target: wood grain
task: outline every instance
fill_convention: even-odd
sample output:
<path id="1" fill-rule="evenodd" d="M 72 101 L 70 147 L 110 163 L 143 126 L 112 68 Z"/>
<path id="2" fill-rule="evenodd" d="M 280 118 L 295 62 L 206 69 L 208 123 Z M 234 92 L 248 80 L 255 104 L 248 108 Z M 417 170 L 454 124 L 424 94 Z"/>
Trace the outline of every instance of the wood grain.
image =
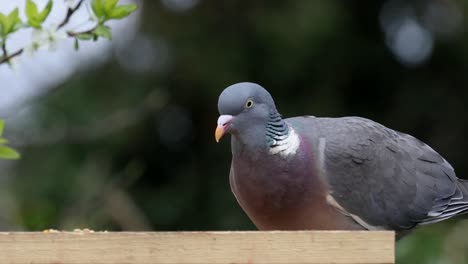
<path id="1" fill-rule="evenodd" d="M 71 232 L 46 233 L 38 232 L 22 232 L 0 233 L 0 263 L 69 264 L 92 264 L 137 263 L 192 264 L 263 263 L 289 263 L 300 264 L 335 263 L 339 264 L 360 263 L 371 263 L 375 264 L 394 263 L 394 232 L 335 231 L 258 232 L 97 232 L 93 233 Z"/>

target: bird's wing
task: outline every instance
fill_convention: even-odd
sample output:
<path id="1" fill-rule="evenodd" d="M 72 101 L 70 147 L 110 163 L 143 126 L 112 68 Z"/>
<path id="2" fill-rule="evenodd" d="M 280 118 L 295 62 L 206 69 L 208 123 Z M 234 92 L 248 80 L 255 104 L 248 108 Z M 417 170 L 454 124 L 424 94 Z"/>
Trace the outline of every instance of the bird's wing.
<path id="1" fill-rule="evenodd" d="M 320 139 L 324 144 L 323 149 L 322 170 L 325 178 L 329 185 L 332 200 L 359 222 L 367 227 L 378 227 L 386 229 L 400 230 L 413 227 L 418 224 L 431 223 L 443 220 L 463 212 L 468 212 L 468 185 L 456 177 L 453 167 L 430 147 L 412 136 L 392 130 L 368 119 L 353 117 L 343 118 L 317 118 L 315 122 Z"/>

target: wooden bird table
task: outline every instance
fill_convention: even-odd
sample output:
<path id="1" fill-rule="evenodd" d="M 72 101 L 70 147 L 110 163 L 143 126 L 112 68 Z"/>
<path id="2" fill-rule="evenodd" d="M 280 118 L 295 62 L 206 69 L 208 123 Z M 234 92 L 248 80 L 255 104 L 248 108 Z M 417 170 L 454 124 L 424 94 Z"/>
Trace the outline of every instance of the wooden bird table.
<path id="1" fill-rule="evenodd" d="M 395 263 L 395 240 L 393 232 L 377 231 L 373 232 L 361 231 L 279 231 L 266 232 L 256 231 L 240 232 L 233 232 L 46 232 L 6 232 L 0 233 L 0 263 L 26 264 L 137 264 L 155 263 L 170 264 L 220 264 L 237 263 L 280 264 L 316 264 L 320 263 L 353 264 L 370 263 L 374 264 Z"/>

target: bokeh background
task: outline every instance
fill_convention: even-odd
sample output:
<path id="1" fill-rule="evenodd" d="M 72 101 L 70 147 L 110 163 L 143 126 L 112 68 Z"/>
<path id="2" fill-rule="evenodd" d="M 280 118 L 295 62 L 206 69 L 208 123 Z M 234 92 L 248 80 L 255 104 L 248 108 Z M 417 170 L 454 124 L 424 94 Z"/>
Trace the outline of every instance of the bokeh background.
<path id="1" fill-rule="evenodd" d="M 242 81 L 257 82 L 271 91 L 283 115 L 347 116 L 354 115 L 370 118 L 392 128 L 411 134 L 428 143 L 450 161 L 461 178 L 468 178 L 467 146 L 468 124 L 467 110 L 468 98 L 468 2 L 464 0 L 379 0 L 369 1 L 347 0 L 241 1 L 227 0 L 141 0 L 136 2 L 141 8 L 129 18 L 113 23 L 114 40 L 83 44 L 79 52 L 74 51 L 72 41 L 62 41 L 55 53 L 45 50 L 31 56 L 25 54 L 16 61 L 13 68 L 0 64 L 0 117 L 6 119 L 6 137 L 23 155 L 19 161 L 0 161 L 0 226 L 2 230 L 27 230 L 88 228 L 98 230 L 248 230 L 255 229 L 231 195 L 228 180 L 230 157 L 229 139 L 216 144 L 213 135 L 217 117 L 217 97 L 225 86 Z M 397 263 L 468 263 L 468 221 L 452 220 L 422 228 L 398 243 Z M 56 0 L 49 23 L 58 22 L 65 13 L 65 2 Z M 85 7 L 71 21 L 71 27 L 86 27 L 87 11 Z M 13 50 L 28 41 L 29 33 L 17 33 L 9 46 Z M 0 11 L 6 12 L 15 6 L 24 6 L 23 0 L 0 1 Z"/>

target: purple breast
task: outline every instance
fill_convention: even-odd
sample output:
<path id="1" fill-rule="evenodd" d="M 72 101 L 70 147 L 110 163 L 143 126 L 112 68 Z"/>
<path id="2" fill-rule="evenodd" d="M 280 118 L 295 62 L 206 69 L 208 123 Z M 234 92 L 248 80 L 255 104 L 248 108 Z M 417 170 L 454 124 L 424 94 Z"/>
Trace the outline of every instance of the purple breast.
<path id="1" fill-rule="evenodd" d="M 298 211 L 319 198 L 322 184 L 318 180 L 311 152 L 306 150 L 302 145 L 296 155 L 284 158 L 279 155 L 264 154 L 256 156 L 258 158 L 248 158 L 256 155 L 237 155 L 233 157 L 233 175 L 231 175 L 231 186 L 241 206 L 257 226 L 262 226 L 262 222 L 283 221 L 284 215 L 294 216 Z"/>

